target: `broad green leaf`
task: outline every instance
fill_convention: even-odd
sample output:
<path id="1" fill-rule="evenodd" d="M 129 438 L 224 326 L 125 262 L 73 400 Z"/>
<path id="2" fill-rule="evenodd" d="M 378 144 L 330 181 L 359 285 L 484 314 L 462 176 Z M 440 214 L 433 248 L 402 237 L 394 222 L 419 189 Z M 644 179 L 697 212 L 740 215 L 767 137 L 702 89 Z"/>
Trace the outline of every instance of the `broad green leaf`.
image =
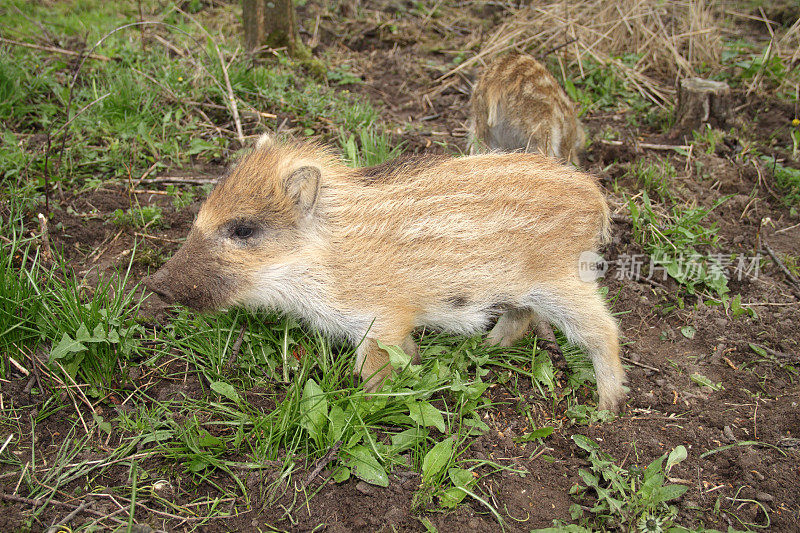
<path id="1" fill-rule="evenodd" d="M 592 530 L 582 526 L 570 524 L 562 526 L 549 528 L 537 529 L 531 531 L 531 533 L 592 533 Z M 573 520 L 576 520 L 582 516 L 583 511 L 578 503 L 570 506 L 570 512 Z"/>
<path id="2" fill-rule="evenodd" d="M 670 471 L 673 466 L 681 462 L 687 458 L 687 450 L 683 445 L 679 445 L 669 453 L 666 464 L 665 469 L 665 474 L 669 474 Z"/>
<path id="3" fill-rule="evenodd" d="M 391 436 L 393 452 L 400 453 L 415 446 L 426 438 L 427 438 L 429 432 L 426 428 L 420 427 L 413 427 Z"/>
<path id="4" fill-rule="evenodd" d="M 333 474 L 332 479 L 337 483 L 341 483 L 349 479 L 351 475 L 351 471 L 348 467 L 340 466 Z"/>
<path id="5" fill-rule="evenodd" d="M 578 473 L 581 478 L 586 485 L 593 488 L 597 489 L 599 482 L 599 478 L 588 471 L 584 469 L 580 469 Z"/>
<path id="6" fill-rule="evenodd" d="M 141 441 L 138 441 L 140 445 L 150 444 L 148 443 L 155 442 L 166 441 L 174 438 L 175 434 L 174 430 L 156 430 L 142 437 Z"/>
<path id="7" fill-rule="evenodd" d="M 198 439 L 198 444 L 203 447 L 210 448 L 220 448 L 224 447 L 224 442 L 219 438 L 211 434 L 205 430 L 201 430 Z"/>
<path id="8" fill-rule="evenodd" d="M 440 474 L 450 461 L 454 451 L 455 437 L 448 437 L 434 446 L 424 457 L 422 465 L 422 479 L 423 483 L 430 483 L 436 476 Z"/>
<path id="9" fill-rule="evenodd" d="M 751 349 L 759 355 L 766 358 L 768 357 L 766 350 L 765 351 L 763 347 L 753 344 L 754 343 L 748 343 Z"/>
<path id="10" fill-rule="evenodd" d="M 551 359 L 546 352 L 542 352 L 535 357 L 533 369 L 532 373 L 537 382 L 542 385 L 547 387 L 548 390 L 552 392 L 555 386 L 555 370 Z"/>
<path id="11" fill-rule="evenodd" d="M 454 486 L 467 488 L 475 482 L 475 479 L 471 470 L 460 468 L 450 468 L 448 471 L 448 475 Z"/>
<path id="12" fill-rule="evenodd" d="M 51 350 L 50 355 L 50 359 L 51 361 L 62 358 L 71 353 L 86 351 L 86 346 L 79 342 L 74 340 L 65 332 L 63 335 L 61 340 L 58 345 Z"/>
<path id="13" fill-rule="evenodd" d="M 198 473 L 200 472 L 209 466 L 208 462 L 200 458 L 196 458 L 189 462 L 188 467 L 189 470 L 194 473 Z"/>
<path id="14" fill-rule="evenodd" d="M 426 401 L 407 402 L 409 410 L 409 417 L 421 426 L 425 426 L 436 427 L 441 433 L 445 433 L 446 429 L 445 422 L 440 411 Z"/>
<path id="15" fill-rule="evenodd" d="M 473 412 L 472 418 L 462 419 L 463 425 L 473 428 L 470 431 L 470 435 L 474 435 L 484 433 L 490 430 L 489 426 L 485 423 L 478 417 L 477 413 Z"/>
<path id="16" fill-rule="evenodd" d="M 457 487 L 452 487 L 438 493 L 440 506 L 447 508 L 454 508 L 463 500 L 467 493 Z"/>
<path id="17" fill-rule="evenodd" d="M 91 342 L 91 336 L 85 324 L 81 323 L 78 329 L 75 334 L 75 340 L 78 342 L 87 342 L 87 341 Z"/>
<path id="18" fill-rule="evenodd" d="M 661 474 L 660 467 L 656 474 L 652 475 L 646 479 L 640 488 L 640 490 L 644 495 L 649 496 L 656 494 L 661 489 L 664 482 L 666 478 Z"/>
<path id="19" fill-rule="evenodd" d="M 579 447 L 590 453 L 596 452 L 600 450 L 600 448 L 598 444 L 592 440 L 585 436 L 580 434 L 573 434 L 571 438 Z"/>
<path id="20" fill-rule="evenodd" d="M 682 485 L 673 484 L 661 487 L 656 491 L 654 491 L 654 499 L 656 503 L 666 502 L 680 497 L 687 491 L 689 487 Z"/>
<path id="21" fill-rule="evenodd" d="M 394 369 L 401 370 L 407 367 L 411 362 L 411 357 L 402 350 L 399 346 L 387 345 L 378 340 L 377 343 L 379 348 L 387 352 L 389 356 L 389 360 L 390 364 Z"/>
<path id="22" fill-rule="evenodd" d="M 106 434 L 110 435 L 111 431 L 111 423 L 106 421 L 105 422 L 103 417 L 93 412 L 92 414 L 94 420 L 97 424 L 99 429 L 106 433 Z"/>
<path id="23" fill-rule="evenodd" d="M 311 437 L 316 440 L 321 437 L 327 420 L 328 406 L 326 395 L 318 384 L 312 379 L 308 379 L 305 384 L 300 404 L 301 424 L 308 432 Z"/>
<path id="24" fill-rule="evenodd" d="M 118 332 L 117 329 L 111 328 L 107 336 L 107 341 L 111 343 L 119 343 L 120 341 L 120 337 Z"/>
<path id="25" fill-rule="evenodd" d="M 225 382 L 219 381 L 215 381 L 210 384 L 212 390 L 217 393 L 236 403 L 240 403 L 240 397 L 237 392 L 233 386 Z"/>
<path id="26" fill-rule="evenodd" d="M 690 377 L 691 381 L 700 386 L 707 386 L 716 391 L 721 390 L 725 390 L 721 383 L 716 383 L 716 384 L 707 377 L 698 373 L 693 373 Z"/>
<path id="27" fill-rule="evenodd" d="M 107 335 L 104 328 L 102 323 L 98 323 L 96 327 L 94 329 L 92 335 L 94 338 L 102 340 L 106 340 L 107 339 Z"/>
<path id="28" fill-rule="evenodd" d="M 330 442 L 335 442 L 342 439 L 342 437 L 347 421 L 344 410 L 338 405 L 332 406 L 328 415 L 328 438 Z"/>
<path id="29" fill-rule="evenodd" d="M 644 480 L 646 481 L 657 474 L 661 472 L 663 462 L 667 454 L 665 454 L 652 461 L 646 468 L 644 472 Z"/>
<path id="30" fill-rule="evenodd" d="M 350 456 L 347 463 L 357 477 L 368 483 L 384 487 L 389 485 L 388 475 L 369 449 L 362 445 L 359 445 L 347 450 L 346 454 Z"/>
<path id="31" fill-rule="evenodd" d="M 692 326 L 685 326 L 681 328 L 681 332 L 683 336 L 689 339 L 693 339 L 695 336 L 697 329 Z"/>
<path id="32" fill-rule="evenodd" d="M 515 442 L 527 442 L 538 439 L 544 438 L 548 436 L 553 433 L 554 429 L 553 427 L 545 426 L 546 427 L 539 428 L 532 431 L 514 439 Z"/>

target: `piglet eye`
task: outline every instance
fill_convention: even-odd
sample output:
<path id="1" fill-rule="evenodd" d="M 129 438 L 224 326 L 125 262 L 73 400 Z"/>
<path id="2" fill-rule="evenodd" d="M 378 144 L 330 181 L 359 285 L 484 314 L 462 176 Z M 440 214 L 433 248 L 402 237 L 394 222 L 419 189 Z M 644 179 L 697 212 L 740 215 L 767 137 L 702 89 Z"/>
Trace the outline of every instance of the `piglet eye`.
<path id="1" fill-rule="evenodd" d="M 244 225 L 236 225 L 233 229 L 232 233 L 235 238 L 242 239 L 246 239 L 252 236 L 254 232 L 254 228 L 252 226 Z"/>

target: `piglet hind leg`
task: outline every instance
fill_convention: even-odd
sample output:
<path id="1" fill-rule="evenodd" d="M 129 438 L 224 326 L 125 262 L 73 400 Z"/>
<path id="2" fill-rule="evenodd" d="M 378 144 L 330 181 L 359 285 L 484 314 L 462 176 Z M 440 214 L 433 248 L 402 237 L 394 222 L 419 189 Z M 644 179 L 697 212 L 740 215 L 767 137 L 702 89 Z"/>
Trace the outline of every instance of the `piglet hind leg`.
<path id="1" fill-rule="evenodd" d="M 486 343 L 503 347 L 510 347 L 532 330 L 541 339 L 549 342 L 554 350 L 561 352 L 550 324 L 531 309 L 511 309 L 502 315 L 487 336 Z"/>
<path id="2" fill-rule="evenodd" d="M 616 411 L 624 393 L 623 385 L 625 377 L 619 356 L 619 338 L 618 327 L 597 290 L 596 284 L 584 282 L 577 279 L 563 279 L 533 290 L 529 296 L 530 305 L 543 317 L 556 326 L 564 333 L 569 341 L 580 346 L 586 350 L 592 361 L 597 382 L 599 399 L 598 409 Z"/>
<path id="3" fill-rule="evenodd" d="M 535 313 L 531 310 L 527 309 L 511 309 L 501 315 L 497 322 L 487 336 L 486 340 L 487 344 L 496 345 L 503 347 L 509 347 L 524 336 L 531 328 L 531 326 L 536 317 Z"/>

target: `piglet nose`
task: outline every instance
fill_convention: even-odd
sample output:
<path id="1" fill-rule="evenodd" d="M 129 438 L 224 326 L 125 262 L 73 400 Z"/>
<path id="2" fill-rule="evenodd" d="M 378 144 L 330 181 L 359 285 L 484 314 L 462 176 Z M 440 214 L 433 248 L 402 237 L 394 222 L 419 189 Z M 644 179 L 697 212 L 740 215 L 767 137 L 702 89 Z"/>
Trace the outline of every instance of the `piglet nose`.
<path id="1" fill-rule="evenodd" d="M 175 299 L 173 295 L 166 285 L 164 278 L 165 278 L 163 269 L 157 272 L 153 275 L 145 278 L 142 281 L 146 288 L 157 295 L 162 300 L 166 303 L 174 303 Z"/>

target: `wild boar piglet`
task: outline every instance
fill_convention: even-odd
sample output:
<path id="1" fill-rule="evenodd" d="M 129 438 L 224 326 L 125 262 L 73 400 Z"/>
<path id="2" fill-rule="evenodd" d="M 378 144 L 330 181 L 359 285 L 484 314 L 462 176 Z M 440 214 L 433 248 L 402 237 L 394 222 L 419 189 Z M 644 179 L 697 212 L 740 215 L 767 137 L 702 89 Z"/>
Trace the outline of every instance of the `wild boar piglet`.
<path id="1" fill-rule="evenodd" d="M 480 155 L 456 158 L 436 155 L 410 156 L 369 168 L 348 168 L 328 149 L 315 144 L 286 142 L 263 136 L 253 151 L 221 179 L 201 208 L 183 247 L 144 284 L 167 302 L 177 302 L 202 311 L 237 305 L 269 308 L 297 317 L 329 336 L 356 345 L 356 371 L 365 381 L 365 389 L 375 392 L 389 372 L 387 353 L 375 341 L 399 346 L 411 356 L 418 355 L 411 331 L 422 326 L 459 334 L 473 334 L 496 322 L 486 340 L 507 347 L 522 337 L 539 316 L 560 328 L 571 341 L 584 347 L 592 359 L 597 377 L 600 409 L 615 409 L 623 394 L 624 373 L 618 355 L 618 329 L 594 283 L 579 277 L 579 257 L 609 235 L 609 210 L 595 178 L 540 155 L 520 153 Z"/>
<path id="2" fill-rule="evenodd" d="M 470 148 L 473 153 L 491 150 L 539 153 L 552 157 L 564 159 L 578 168 L 585 140 L 584 130 L 578 118 L 576 106 L 545 67 L 531 56 L 511 52 L 495 60 L 486 67 L 475 86 L 471 99 L 470 136 Z"/>

